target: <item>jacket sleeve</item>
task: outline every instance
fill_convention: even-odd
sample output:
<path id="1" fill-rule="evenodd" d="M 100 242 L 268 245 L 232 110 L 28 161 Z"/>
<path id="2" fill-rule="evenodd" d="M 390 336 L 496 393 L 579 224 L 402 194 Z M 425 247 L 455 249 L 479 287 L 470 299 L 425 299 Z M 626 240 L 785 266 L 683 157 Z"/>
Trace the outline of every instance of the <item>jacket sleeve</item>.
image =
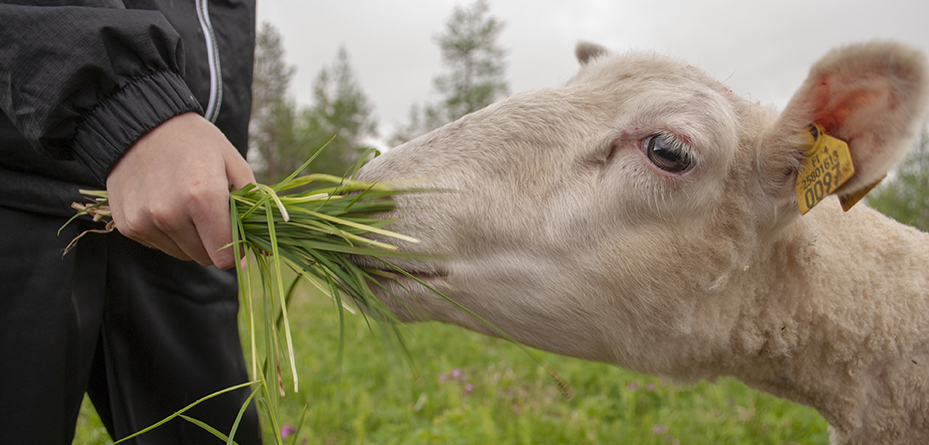
<path id="1" fill-rule="evenodd" d="M 159 11 L 127 10 L 119 0 L 87 0 L 83 2 L 48 1 L 41 5 L 13 4 L 0 0 L 0 87 L 0 108 L 27 139 L 32 147 L 54 158 L 79 160 L 102 183 L 117 160 L 137 139 L 169 118 L 190 111 L 200 111 L 200 106 L 183 80 L 184 58 L 180 37 Z"/>

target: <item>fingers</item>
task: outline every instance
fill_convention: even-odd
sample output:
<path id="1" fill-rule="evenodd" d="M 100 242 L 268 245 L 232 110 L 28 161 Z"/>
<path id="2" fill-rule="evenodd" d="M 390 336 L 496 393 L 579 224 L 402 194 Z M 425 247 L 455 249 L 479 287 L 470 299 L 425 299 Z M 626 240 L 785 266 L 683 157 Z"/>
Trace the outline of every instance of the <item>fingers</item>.
<path id="1" fill-rule="evenodd" d="M 184 250 L 200 264 L 205 264 L 192 254 L 205 255 L 207 264 L 213 264 L 222 269 L 233 268 L 235 259 L 233 248 L 226 248 L 232 242 L 228 190 L 229 182 L 225 180 L 212 189 L 211 193 L 202 195 L 203 200 L 191 200 L 193 206 L 188 213 L 191 217 L 191 224 L 192 228 L 177 234 L 175 238 L 182 238 L 192 251 Z"/>
<path id="2" fill-rule="evenodd" d="M 185 212 L 175 207 L 120 205 L 111 207 L 113 219 L 119 232 L 123 235 L 148 247 L 163 251 L 167 254 L 186 261 L 193 260 L 202 265 L 211 265 L 212 261 L 205 247 L 200 239 L 194 221 L 182 216 Z"/>
<path id="3" fill-rule="evenodd" d="M 204 240 L 204 244 L 214 264 L 221 269 L 227 269 L 234 266 L 236 260 L 233 248 L 229 245 L 231 241 L 231 228 L 232 224 L 229 206 L 228 185 L 236 189 L 244 187 L 248 184 L 257 182 L 247 161 L 229 145 L 230 150 L 223 151 L 226 171 L 226 188 L 222 195 L 226 202 L 222 207 L 222 214 L 218 213 L 204 220 L 202 224 L 197 224 L 198 230 Z"/>

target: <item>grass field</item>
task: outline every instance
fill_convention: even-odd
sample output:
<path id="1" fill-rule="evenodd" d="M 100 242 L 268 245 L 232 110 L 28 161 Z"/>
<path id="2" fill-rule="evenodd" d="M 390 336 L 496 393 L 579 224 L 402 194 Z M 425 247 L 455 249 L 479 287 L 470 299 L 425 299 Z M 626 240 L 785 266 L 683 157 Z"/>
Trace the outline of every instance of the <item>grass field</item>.
<path id="1" fill-rule="evenodd" d="M 339 331 L 335 308 L 328 298 L 303 294 L 296 297 L 290 310 L 300 377 L 300 393 L 284 398 L 282 422 L 296 423 L 306 402 L 308 409 L 298 444 L 742 444 L 828 444 L 825 421 L 814 411 L 749 389 L 732 380 L 684 386 L 610 366 L 545 354 L 540 355 L 572 388 L 575 396 L 568 400 L 547 372 L 515 345 L 435 323 L 404 326 L 402 330 L 414 361 L 413 367 L 384 331 L 370 331 L 361 316 L 349 316 L 343 358 L 338 358 Z M 85 401 L 74 444 L 111 444 L 89 403 Z"/>

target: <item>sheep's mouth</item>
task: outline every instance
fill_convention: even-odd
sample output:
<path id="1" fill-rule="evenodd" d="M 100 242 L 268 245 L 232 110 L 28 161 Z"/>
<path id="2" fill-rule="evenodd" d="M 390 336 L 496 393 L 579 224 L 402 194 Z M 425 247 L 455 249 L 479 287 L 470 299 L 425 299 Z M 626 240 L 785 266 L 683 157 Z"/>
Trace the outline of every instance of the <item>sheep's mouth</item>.
<path id="1" fill-rule="evenodd" d="M 374 270 L 379 273 L 377 275 L 389 279 L 397 280 L 410 279 L 410 280 L 426 282 L 442 281 L 448 279 L 448 273 L 444 271 L 420 271 L 408 269 L 391 269 L 379 268 Z"/>
<path id="2" fill-rule="evenodd" d="M 384 260 L 372 258 L 365 256 L 352 256 L 351 261 L 362 268 L 368 271 L 377 278 L 389 281 L 397 281 L 408 280 L 428 282 L 432 282 L 446 280 L 450 274 L 447 270 L 427 264 L 409 264 L 399 261 L 391 261 L 389 258 Z"/>

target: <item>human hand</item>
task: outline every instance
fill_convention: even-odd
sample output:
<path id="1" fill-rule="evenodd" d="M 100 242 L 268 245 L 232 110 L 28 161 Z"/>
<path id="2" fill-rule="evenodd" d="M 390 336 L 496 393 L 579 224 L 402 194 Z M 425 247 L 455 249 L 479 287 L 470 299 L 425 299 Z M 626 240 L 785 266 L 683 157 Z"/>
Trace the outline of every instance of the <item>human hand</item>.
<path id="1" fill-rule="evenodd" d="M 106 185 L 112 217 L 120 233 L 145 245 L 159 249 L 170 255 L 183 260 L 193 260 L 204 266 L 215 265 L 221 269 L 231 268 L 236 262 L 232 248 L 220 249 L 231 242 L 231 234 L 228 193 L 230 184 L 237 188 L 256 181 L 248 164 L 217 127 L 196 113 L 186 113 L 168 120 L 139 139 L 120 159 L 109 174 Z"/>

